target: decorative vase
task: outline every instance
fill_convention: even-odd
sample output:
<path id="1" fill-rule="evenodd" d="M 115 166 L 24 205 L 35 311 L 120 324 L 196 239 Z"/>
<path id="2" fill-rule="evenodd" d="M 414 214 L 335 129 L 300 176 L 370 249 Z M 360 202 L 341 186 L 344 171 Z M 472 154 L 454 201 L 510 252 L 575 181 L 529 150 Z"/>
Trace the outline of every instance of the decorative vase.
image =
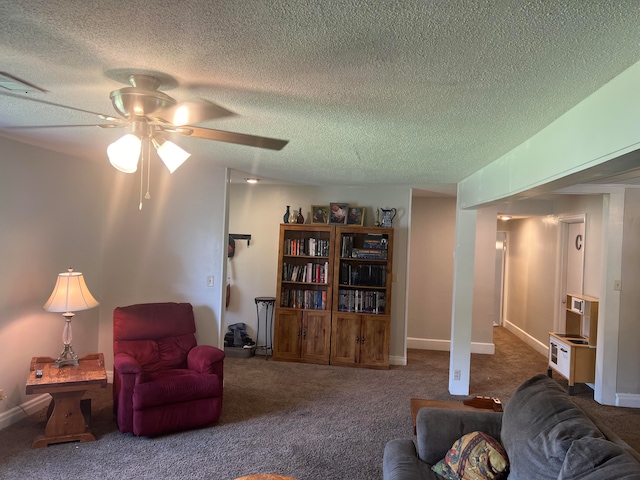
<path id="1" fill-rule="evenodd" d="M 289 223 L 290 217 L 290 206 L 286 206 L 286 211 L 283 217 L 283 223 Z"/>
<path id="2" fill-rule="evenodd" d="M 299 224 L 303 224 L 304 222 L 304 218 L 302 214 L 301 207 L 300 207 L 297 215 L 296 222 Z"/>
<path id="3" fill-rule="evenodd" d="M 294 209 L 290 214 L 289 221 L 289 223 L 296 223 L 297 221 L 297 213 Z"/>

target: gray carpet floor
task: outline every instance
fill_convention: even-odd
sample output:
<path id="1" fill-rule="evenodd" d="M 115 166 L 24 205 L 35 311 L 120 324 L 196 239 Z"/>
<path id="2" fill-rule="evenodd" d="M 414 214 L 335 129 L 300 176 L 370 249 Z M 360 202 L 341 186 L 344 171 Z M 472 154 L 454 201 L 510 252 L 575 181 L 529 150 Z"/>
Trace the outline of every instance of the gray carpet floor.
<path id="1" fill-rule="evenodd" d="M 413 437 L 409 401 L 411 397 L 463 400 L 448 394 L 449 352 L 409 350 L 407 366 L 392 368 L 386 371 L 278 362 L 258 356 L 249 359 L 229 358 L 225 359 L 225 394 L 221 420 L 211 427 L 154 438 L 142 438 L 119 433 L 112 417 L 111 387 L 92 394 L 92 428 L 97 437 L 97 442 L 60 444 L 37 450 L 30 449 L 32 439 L 43 432 L 45 422 L 45 410 L 3 430 L 0 436 L 0 479 L 7 479 L 215 479 L 232 479 L 253 473 L 274 473 L 304 480 L 369 480 L 382 478 L 382 457 L 385 443 L 394 438 Z M 506 403 L 517 386 L 529 377 L 547 370 L 547 360 L 503 328 L 495 328 L 496 355 L 472 355 L 470 395 L 494 395 Z M 575 401 L 597 419 L 603 421 L 634 448 L 640 449 L 640 410 L 597 405 L 590 388 L 581 385 L 576 387 Z"/>

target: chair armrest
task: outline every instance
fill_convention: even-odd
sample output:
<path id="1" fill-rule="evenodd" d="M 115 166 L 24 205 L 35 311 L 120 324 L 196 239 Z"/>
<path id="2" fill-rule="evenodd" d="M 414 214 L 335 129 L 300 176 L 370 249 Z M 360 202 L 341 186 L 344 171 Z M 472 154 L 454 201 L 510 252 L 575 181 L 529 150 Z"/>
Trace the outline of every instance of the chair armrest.
<path id="1" fill-rule="evenodd" d="M 430 470 L 430 466 L 422 461 L 418 458 L 413 440 L 409 439 L 396 439 L 388 442 L 385 446 L 383 458 L 383 480 L 421 480 L 436 479 L 439 477 L 435 473 Z"/>
<path id="2" fill-rule="evenodd" d="M 134 374 L 136 375 L 142 373 L 142 368 L 141 366 L 134 357 L 126 353 L 119 353 L 114 356 L 114 370 L 118 371 L 121 374 Z"/>
<path id="3" fill-rule="evenodd" d="M 222 381 L 223 363 L 225 356 L 224 351 L 209 345 L 198 345 L 190 350 L 187 357 L 188 368 L 203 374 L 215 374 L 219 375 Z"/>
<path id="4" fill-rule="evenodd" d="M 143 371 L 141 366 L 133 356 L 125 353 L 119 353 L 114 356 L 114 377 L 113 381 L 114 411 L 117 423 L 121 432 L 129 432 L 133 431 L 133 398 L 135 386 L 143 381 Z"/>
<path id="5" fill-rule="evenodd" d="M 432 465 L 441 460 L 452 446 L 454 442 L 464 435 L 476 431 L 481 431 L 501 442 L 500 435 L 502 420 L 502 412 L 496 412 L 489 410 L 482 410 L 474 411 L 427 407 L 419 410 L 416 421 L 417 449 L 419 458 L 424 462 Z"/>

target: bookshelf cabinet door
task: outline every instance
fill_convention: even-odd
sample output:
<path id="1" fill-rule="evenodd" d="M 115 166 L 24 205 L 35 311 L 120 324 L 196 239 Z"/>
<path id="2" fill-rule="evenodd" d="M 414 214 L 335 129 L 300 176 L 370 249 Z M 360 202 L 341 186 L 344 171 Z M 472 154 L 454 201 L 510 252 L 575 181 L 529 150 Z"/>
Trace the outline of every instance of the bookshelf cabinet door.
<path id="1" fill-rule="evenodd" d="M 302 317 L 302 312 L 293 310 L 281 309 L 276 309 L 274 328 L 274 350 L 273 357 L 277 360 L 299 360 L 301 355 Z"/>
<path id="2" fill-rule="evenodd" d="M 328 364 L 330 355 L 330 336 L 331 312 L 309 311 L 305 311 L 303 315 L 302 340 L 302 360 L 306 362 L 322 364 Z"/>
<path id="3" fill-rule="evenodd" d="M 389 364 L 390 323 L 390 317 L 386 315 L 362 315 L 362 325 L 361 330 L 362 334 L 361 341 L 360 364 L 372 367 L 382 367 L 387 368 Z"/>
<path id="4" fill-rule="evenodd" d="M 331 364 L 336 365 L 353 366 L 359 362 L 360 344 L 360 316 L 356 314 L 344 314 L 334 312 L 332 320 L 331 353 Z"/>

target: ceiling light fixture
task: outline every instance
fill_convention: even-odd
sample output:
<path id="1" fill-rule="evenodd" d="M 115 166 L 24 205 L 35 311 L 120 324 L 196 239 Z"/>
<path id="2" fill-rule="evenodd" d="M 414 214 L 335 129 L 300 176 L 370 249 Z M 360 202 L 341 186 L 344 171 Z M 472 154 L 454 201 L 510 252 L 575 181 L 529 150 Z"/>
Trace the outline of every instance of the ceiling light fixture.
<path id="1" fill-rule="evenodd" d="M 141 147 L 142 143 L 140 138 L 133 134 L 127 134 L 108 146 L 107 153 L 110 163 L 118 170 L 125 173 L 133 173 L 137 171 L 138 162 L 141 152 Z"/>
<path id="2" fill-rule="evenodd" d="M 257 184 L 259 180 L 258 178 L 245 178 L 245 181 L 248 183 L 253 184 Z"/>
<path id="3" fill-rule="evenodd" d="M 152 142 L 158 154 L 168 169 L 172 173 L 179 167 L 189 158 L 191 154 L 187 152 L 172 142 L 167 140 L 162 144 L 160 145 L 155 138 L 152 138 Z"/>
<path id="4" fill-rule="evenodd" d="M 141 167 L 141 184 L 139 210 L 142 210 L 142 195 L 143 187 L 145 146 L 142 141 L 146 139 L 147 175 L 147 191 L 143 198 L 150 199 L 149 185 L 150 181 L 150 143 L 154 146 L 159 156 L 171 174 L 185 162 L 191 155 L 173 142 L 154 136 L 155 130 L 145 121 L 133 121 L 132 126 L 133 132 L 125 135 L 108 146 L 107 153 L 110 163 L 118 170 L 124 173 L 133 173 L 137 171 L 139 162 Z"/>
<path id="5" fill-rule="evenodd" d="M 512 219 L 513 218 L 509 215 L 500 215 L 499 218 L 504 221 L 507 221 Z"/>

